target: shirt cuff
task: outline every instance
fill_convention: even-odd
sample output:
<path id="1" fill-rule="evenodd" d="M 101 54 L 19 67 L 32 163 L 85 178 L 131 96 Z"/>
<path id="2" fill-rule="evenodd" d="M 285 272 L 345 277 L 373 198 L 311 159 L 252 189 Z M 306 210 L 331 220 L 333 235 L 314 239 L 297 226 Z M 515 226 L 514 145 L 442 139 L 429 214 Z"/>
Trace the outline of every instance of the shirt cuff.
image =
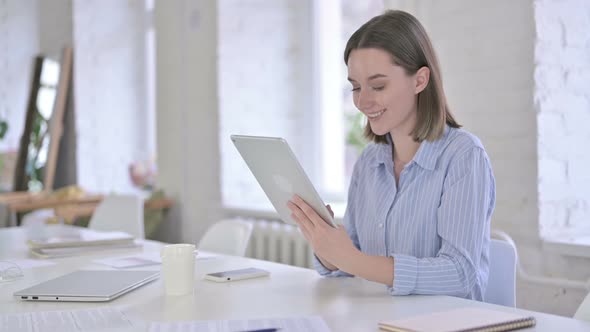
<path id="1" fill-rule="evenodd" d="M 319 260 L 316 255 L 313 255 L 313 264 L 314 268 L 320 275 L 330 277 L 341 277 L 345 276 L 350 277 L 353 276 L 347 273 L 346 273 L 339 270 L 335 270 L 333 271 L 326 268 Z"/>
<path id="2" fill-rule="evenodd" d="M 394 275 L 393 284 L 389 291 L 393 295 L 407 295 L 412 293 L 416 286 L 418 271 L 418 261 L 416 257 L 400 254 L 393 254 L 394 262 Z"/>

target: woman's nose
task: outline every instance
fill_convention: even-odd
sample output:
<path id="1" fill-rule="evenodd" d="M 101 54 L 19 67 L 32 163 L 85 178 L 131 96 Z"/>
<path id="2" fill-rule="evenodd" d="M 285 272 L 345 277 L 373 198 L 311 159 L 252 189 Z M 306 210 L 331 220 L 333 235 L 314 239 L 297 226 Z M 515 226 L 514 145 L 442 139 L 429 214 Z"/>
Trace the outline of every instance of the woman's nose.
<path id="1" fill-rule="evenodd" d="M 369 92 L 365 92 L 361 90 L 358 94 L 357 97 L 357 108 L 362 111 L 368 109 L 372 106 L 374 102 L 373 98 Z"/>

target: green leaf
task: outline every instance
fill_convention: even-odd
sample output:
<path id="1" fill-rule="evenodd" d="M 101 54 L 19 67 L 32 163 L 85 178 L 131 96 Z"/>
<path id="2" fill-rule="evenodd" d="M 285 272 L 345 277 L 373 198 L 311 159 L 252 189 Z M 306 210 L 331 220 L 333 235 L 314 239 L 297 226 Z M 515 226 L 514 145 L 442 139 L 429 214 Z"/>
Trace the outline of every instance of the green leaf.
<path id="1" fill-rule="evenodd" d="M 8 130 L 8 123 L 6 121 L 2 120 L 0 120 L 0 139 L 3 139 L 6 134 Z"/>
<path id="2" fill-rule="evenodd" d="M 346 135 L 346 144 L 355 147 L 359 153 L 362 151 L 367 144 L 367 142 L 363 134 L 364 130 L 364 117 L 362 113 L 359 112 L 354 114 L 347 114 L 346 117 L 348 128 Z"/>

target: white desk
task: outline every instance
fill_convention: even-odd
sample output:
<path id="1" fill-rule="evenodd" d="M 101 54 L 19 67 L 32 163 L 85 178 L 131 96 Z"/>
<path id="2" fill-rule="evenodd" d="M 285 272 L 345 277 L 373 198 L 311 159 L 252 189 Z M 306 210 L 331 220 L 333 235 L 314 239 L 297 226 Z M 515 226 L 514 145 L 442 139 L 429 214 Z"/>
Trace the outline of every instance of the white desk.
<path id="1" fill-rule="evenodd" d="M 145 241 L 143 249 L 106 254 L 89 255 L 71 258 L 55 259 L 56 265 L 24 270 L 25 277 L 17 281 L 0 284 L 0 314 L 37 311 L 78 309 L 112 305 L 124 307 L 132 317 L 150 321 L 198 320 L 213 319 L 244 319 L 278 317 L 290 317 L 302 315 L 321 315 L 333 331 L 378 331 L 377 321 L 406 317 L 411 315 L 467 306 L 486 307 L 504 311 L 512 311 L 534 315 L 537 320 L 537 326 L 525 331 L 590 331 L 590 323 L 563 317 L 498 306 L 446 296 L 407 296 L 393 297 L 388 294 L 384 286 L 356 278 L 322 278 L 315 271 L 274 263 L 244 258 L 223 256 L 207 260 L 196 260 L 197 280 L 194 295 L 167 298 L 163 293 L 163 284 L 160 280 L 144 286 L 109 303 L 22 302 L 13 298 L 13 292 L 78 269 L 110 269 L 105 266 L 93 263 L 95 259 L 107 257 L 122 256 L 143 252 L 158 252 L 162 244 L 154 241 Z M 204 273 L 251 266 L 271 270 L 271 277 L 219 284 L 200 279 Z M 0 229 L 0 260 L 27 258 L 26 235 L 24 230 L 19 228 L 5 229 Z M 157 265 L 151 269 L 160 269 Z"/>

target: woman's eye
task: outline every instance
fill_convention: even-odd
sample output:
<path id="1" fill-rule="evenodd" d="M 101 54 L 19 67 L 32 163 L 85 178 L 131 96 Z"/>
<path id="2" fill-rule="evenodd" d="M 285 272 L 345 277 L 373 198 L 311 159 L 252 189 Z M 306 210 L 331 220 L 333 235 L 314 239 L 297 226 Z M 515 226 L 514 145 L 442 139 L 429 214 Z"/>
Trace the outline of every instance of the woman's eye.
<path id="1" fill-rule="evenodd" d="M 360 87 L 352 87 L 351 91 L 356 92 L 356 91 L 360 91 Z"/>
<path id="2" fill-rule="evenodd" d="M 378 87 L 373 87 L 373 90 L 378 91 L 380 91 L 384 89 L 384 86 L 380 86 Z"/>

